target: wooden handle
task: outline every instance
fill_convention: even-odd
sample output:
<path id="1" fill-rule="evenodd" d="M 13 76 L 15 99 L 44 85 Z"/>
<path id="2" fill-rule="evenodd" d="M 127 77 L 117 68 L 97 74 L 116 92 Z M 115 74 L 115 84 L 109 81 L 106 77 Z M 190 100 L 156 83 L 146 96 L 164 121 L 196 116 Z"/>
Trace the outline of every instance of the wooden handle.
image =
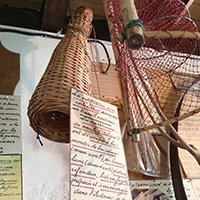
<path id="1" fill-rule="evenodd" d="M 129 28 L 126 34 L 127 41 L 128 43 L 128 47 L 132 49 L 139 49 L 143 46 L 144 42 L 144 40 L 143 31 L 141 26 L 136 25 Z M 130 20 L 135 20 L 139 19 L 138 16 L 135 5 L 133 0 L 120 0 L 120 3 L 122 14 L 124 25 L 125 26 L 127 25 Z"/>
<path id="2" fill-rule="evenodd" d="M 147 38 L 161 39 L 164 38 L 162 39 L 171 38 L 181 38 L 200 39 L 200 32 L 181 31 L 145 31 L 144 30 L 143 35 Z M 116 37 L 119 41 L 123 41 L 123 37 L 121 33 L 118 33 L 116 36 Z"/>

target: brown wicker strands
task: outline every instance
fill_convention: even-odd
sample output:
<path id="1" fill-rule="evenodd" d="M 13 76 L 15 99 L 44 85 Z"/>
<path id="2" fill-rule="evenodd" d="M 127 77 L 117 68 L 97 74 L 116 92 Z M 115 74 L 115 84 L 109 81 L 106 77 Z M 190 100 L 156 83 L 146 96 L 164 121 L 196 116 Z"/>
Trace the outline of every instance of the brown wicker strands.
<path id="1" fill-rule="evenodd" d="M 56 47 L 52 55 L 49 63 L 37 87 L 30 100 L 28 110 L 28 115 L 30 122 L 30 126 L 40 135 L 52 141 L 65 143 L 69 142 L 70 137 L 70 97 L 71 87 L 91 95 L 91 62 L 89 50 L 87 42 L 87 38 L 90 34 L 92 29 L 91 23 L 94 15 L 90 9 L 83 7 L 79 7 L 72 19 L 72 23 L 68 25 L 68 30 L 63 38 Z"/>

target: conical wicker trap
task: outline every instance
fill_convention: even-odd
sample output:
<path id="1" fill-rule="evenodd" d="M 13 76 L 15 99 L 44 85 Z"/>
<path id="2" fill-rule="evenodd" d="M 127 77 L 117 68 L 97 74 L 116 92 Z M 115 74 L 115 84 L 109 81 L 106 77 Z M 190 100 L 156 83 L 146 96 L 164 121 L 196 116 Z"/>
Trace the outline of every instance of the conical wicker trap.
<path id="1" fill-rule="evenodd" d="M 28 110 L 28 115 L 31 127 L 40 135 L 52 141 L 65 143 L 69 142 L 70 130 L 70 95 L 71 87 L 91 95 L 91 62 L 89 50 L 87 43 L 87 37 L 90 35 L 92 27 L 91 23 L 93 19 L 93 14 L 90 9 L 83 7 L 79 7 L 72 19 L 72 23 L 68 25 L 68 30 L 63 38 L 54 50 L 47 68 L 30 100 Z"/>

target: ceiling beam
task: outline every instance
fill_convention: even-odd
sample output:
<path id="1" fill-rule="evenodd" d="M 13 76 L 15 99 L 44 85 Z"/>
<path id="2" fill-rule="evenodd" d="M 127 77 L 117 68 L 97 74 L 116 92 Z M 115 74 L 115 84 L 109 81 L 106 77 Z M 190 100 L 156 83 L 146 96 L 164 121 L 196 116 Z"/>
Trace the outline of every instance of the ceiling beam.
<path id="1" fill-rule="evenodd" d="M 69 6 L 69 1 L 71 0 L 45 0 L 44 11 L 43 10 L 42 25 L 42 30 L 47 31 L 56 32 L 60 31 L 63 27 L 66 16 L 67 11 Z"/>

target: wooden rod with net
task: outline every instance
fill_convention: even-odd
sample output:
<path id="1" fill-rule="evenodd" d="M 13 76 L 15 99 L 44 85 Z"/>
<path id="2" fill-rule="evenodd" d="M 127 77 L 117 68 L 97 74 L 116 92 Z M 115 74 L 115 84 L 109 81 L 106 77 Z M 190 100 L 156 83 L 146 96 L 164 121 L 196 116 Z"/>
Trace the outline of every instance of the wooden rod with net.
<path id="1" fill-rule="evenodd" d="M 181 31 L 143 31 L 143 34 L 145 38 L 163 39 L 172 38 L 188 38 L 193 39 L 195 38 L 200 39 L 200 32 Z M 116 35 L 116 37 L 119 41 L 123 41 L 124 39 L 121 33 L 120 33 Z"/>
<path id="2" fill-rule="evenodd" d="M 137 68 L 137 64 L 135 64 L 134 69 L 137 69 L 137 74 L 143 87 L 148 95 L 152 105 L 153 105 L 157 113 L 160 117 L 162 121 L 162 122 L 158 123 L 154 123 L 152 126 L 146 127 L 144 127 L 140 130 L 150 130 L 150 128 L 156 128 L 160 131 L 162 135 L 166 137 L 166 133 L 159 128 L 162 126 L 166 126 L 171 132 L 177 140 L 177 142 L 174 142 L 175 145 L 183 148 L 192 154 L 199 164 L 200 164 L 200 153 L 196 148 L 191 145 L 188 145 L 180 136 L 177 131 L 173 128 L 172 123 L 176 122 L 193 115 L 199 112 L 200 108 L 193 110 L 193 111 L 179 117 L 174 118 L 172 119 L 168 119 L 164 112 L 163 113 L 162 109 L 156 101 L 152 95 L 151 92 L 140 74 L 139 69 L 138 71 Z M 182 31 L 144 31 L 143 33 L 146 38 L 194 38 L 199 39 L 200 37 L 200 33 L 196 32 Z M 112 40 L 113 48 L 116 60 L 118 60 L 119 56 L 119 54 L 116 48 L 114 40 L 113 42 Z M 129 107 L 127 104 L 128 103 L 125 94 L 124 97 L 123 101 L 125 108 L 125 112 L 127 112 Z M 110 30 L 112 30 L 113 26 L 113 22 L 108 20 L 108 24 Z M 105 11 L 107 11 L 107 4 L 106 0 L 103 0 Z M 116 35 L 116 39 L 121 40 L 120 38 L 122 34 L 120 33 Z M 173 137 L 172 139 L 171 137 L 170 142 L 174 141 Z M 130 123 L 128 119 L 130 119 L 127 117 L 127 123 Z M 124 19 L 123 12 L 123 8 L 122 10 L 122 15 Z M 126 113 L 126 116 L 130 116 L 129 115 L 129 113 Z M 119 79 L 122 79 L 121 75 Z M 156 121 L 154 118 L 152 121 Z M 134 58 L 132 58 L 133 60 L 134 62 Z M 120 81 L 123 82 L 123 80 Z M 108 15 L 107 18 L 108 19 Z"/>
<path id="3" fill-rule="evenodd" d="M 177 117 L 170 119 L 165 120 L 159 123 L 158 123 L 148 126 L 141 128 L 140 127 L 140 131 L 146 131 L 154 129 L 160 127 L 165 126 L 169 124 L 173 124 L 174 123 L 182 120 L 192 116 L 200 112 L 200 108 L 196 108 L 198 109 L 194 109 L 194 110 L 189 112 Z"/>

